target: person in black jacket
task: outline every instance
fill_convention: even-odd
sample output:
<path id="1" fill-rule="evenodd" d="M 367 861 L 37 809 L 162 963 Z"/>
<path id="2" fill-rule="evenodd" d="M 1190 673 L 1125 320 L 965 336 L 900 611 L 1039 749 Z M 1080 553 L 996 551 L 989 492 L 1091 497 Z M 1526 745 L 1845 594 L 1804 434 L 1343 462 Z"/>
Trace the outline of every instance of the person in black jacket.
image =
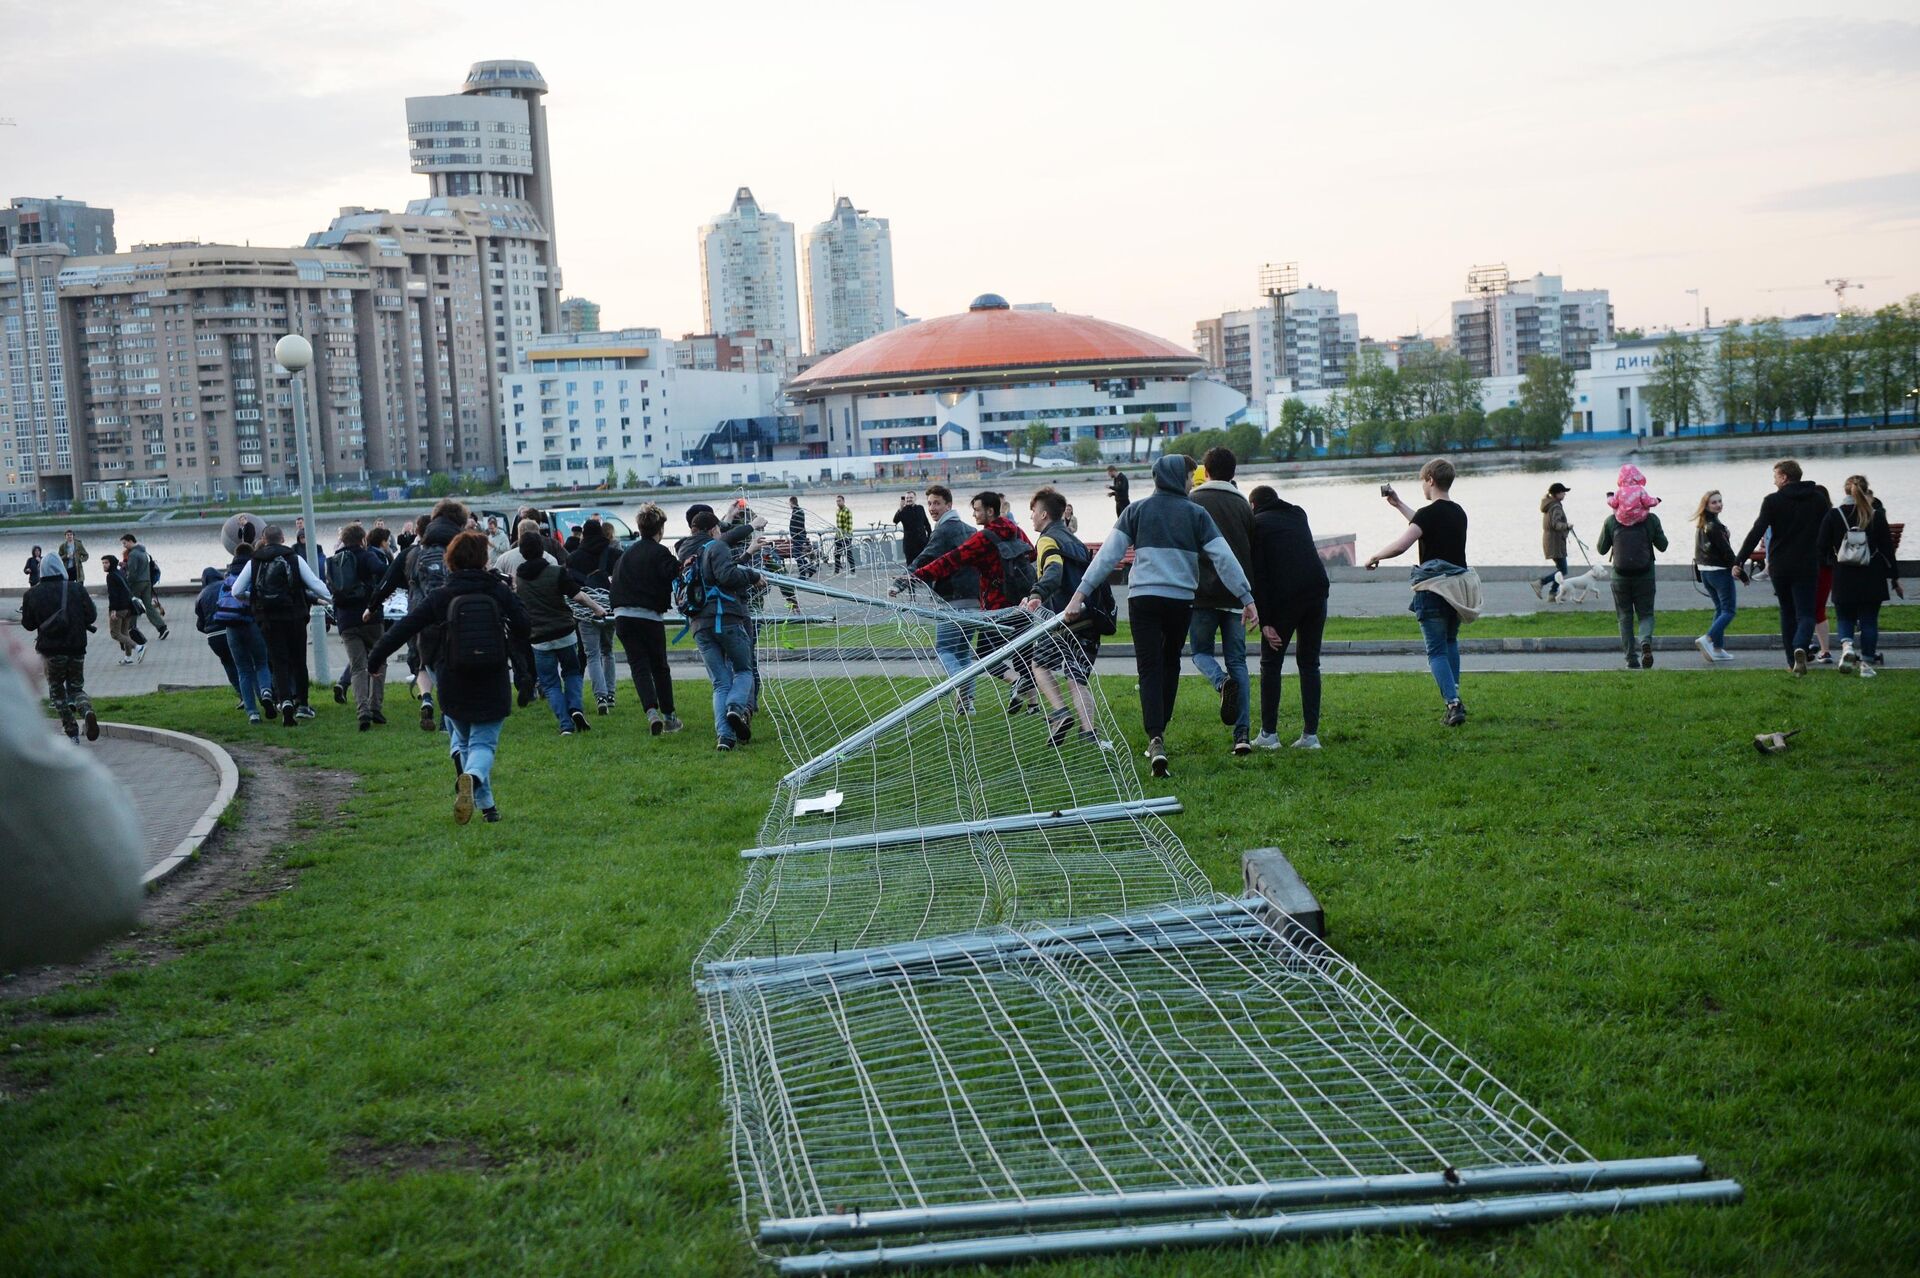
<path id="1" fill-rule="evenodd" d="M 599 715 L 609 715 L 616 704 L 617 672 L 614 649 L 614 631 L 610 620 L 578 620 L 577 634 L 587 680 L 593 688 Z M 582 586 L 602 591 L 608 587 L 610 572 L 620 555 L 609 527 L 598 518 L 590 518 L 582 525 L 580 545 L 563 562 L 580 580 Z"/>
<path id="2" fill-rule="evenodd" d="M 442 499 L 429 515 L 416 520 L 417 535 L 410 545 L 402 534 L 403 551 L 393 562 L 363 617 L 368 623 L 380 614 L 386 599 L 404 586 L 411 606 L 446 582 L 448 572 L 445 563 L 446 549 L 460 532 L 465 531 L 469 516 L 465 504 L 453 499 Z M 416 693 L 420 699 L 420 726 L 425 731 L 435 730 L 433 670 L 438 664 L 438 644 L 441 634 L 438 626 L 429 626 L 419 633 L 416 649 L 410 649 L 409 664 L 416 676 Z"/>
<path id="3" fill-rule="evenodd" d="M 1110 485 L 1107 493 L 1113 498 L 1116 517 L 1123 513 L 1130 504 L 1130 485 L 1126 476 L 1114 464 L 1106 467 Z"/>
<path id="4" fill-rule="evenodd" d="M 292 728 L 297 720 L 316 717 L 309 702 L 310 680 L 307 653 L 307 632 L 312 602 L 333 602 L 328 587 L 284 540 L 284 530 L 277 525 L 268 525 L 251 561 L 236 578 L 231 594 L 252 607 L 266 645 L 278 709 L 284 726 Z"/>
<path id="5" fill-rule="evenodd" d="M 140 607 L 114 555 L 102 555 L 100 561 L 108 593 L 109 636 L 123 649 L 119 665 L 132 664 L 144 658 L 147 641 L 138 626 Z"/>
<path id="6" fill-rule="evenodd" d="M 64 562 L 57 555 L 46 557 L 41 566 L 41 575 L 22 601 L 21 625 L 35 634 L 35 649 L 45 660 L 51 702 L 69 739 L 79 740 L 80 721 L 84 721 L 87 741 L 99 738 L 98 721 L 83 682 L 87 635 L 97 619 L 97 608 L 82 586 L 67 579 Z"/>
<path id="7" fill-rule="evenodd" d="M 930 534 L 930 524 L 925 509 L 919 505 L 916 495 L 911 489 L 904 493 L 901 504 L 892 517 L 892 522 L 901 526 L 903 562 L 912 563 L 924 549 Z"/>
<path id="8" fill-rule="evenodd" d="M 532 649 L 539 687 L 552 709 L 563 737 L 590 730 L 582 699 L 582 665 L 573 602 L 586 606 L 598 618 L 606 612 L 586 593 L 587 581 L 567 565 L 547 559 L 545 538 L 536 531 L 523 534 L 518 545 L 523 559 L 514 571 L 511 583 L 528 614 Z"/>
<path id="9" fill-rule="evenodd" d="M 489 548 L 483 532 L 461 531 L 446 548 L 445 557 L 449 575 L 445 583 L 413 603 L 407 615 L 389 628 L 369 655 L 370 664 L 381 663 L 411 637 L 432 626 L 444 629 L 447 641 L 438 645 L 435 680 L 456 774 L 454 820 L 465 825 L 477 807 L 489 823 L 501 819 L 489 781 L 503 726 L 512 708 L 509 650 L 525 648 L 531 638 L 527 612 L 506 582 L 487 568 Z M 470 648 L 463 628 L 473 624 L 488 604 L 460 601 L 483 594 L 506 630 L 492 658 Z"/>
<path id="10" fill-rule="evenodd" d="M 1889 597 L 1889 588 L 1904 598 L 1895 560 L 1895 546 L 1883 504 L 1873 495 L 1865 475 L 1849 476 L 1845 486 L 1846 500 L 1827 515 L 1823 538 L 1826 555 L 1836 558 L 1832 596 L 1839 623 L 1838 634 L 1842 647 L 1838 668 L 1843 673 L 1857 669 L 1861 677 L 1873 677 L 1882 659 L 1878 649 L 1879 611 Z"/>
<path id="11" fill-rule="evenodd" d="M 610 595 L 616 633 L 627 658 L 634 684 L 647 716 L 651 735 L 681 731 L 684 726 L 676 714 L 672 681 L 667 659 L 666 615 L 671 606 L 672 585 L 680 569 L 677 559 L 661 542 L 668 517 L 660 507 L 651 503 L 640 510 L 636 518 L 641 538 L 620 556 L 613 573 Z"/>
<path id="12" fill-rule="evenodd" d="M 368 545 L 366 529 L 356 521 L 341 528 L 339 549 L 325 562 L 328 585 L 334 596 L 336 622 L 347 656 L 347 671 L 342 675 L 352 692 L 361 732 L 386 723 L 383 712 L 385 664 L 371 665 L 368 656 L 386 628 L 382 613 L 375 612 L 371 621 L 366 619 L 367 605 L 384 582 L 390 567 L 385 555 Z M 336 703 L 346 699 L 336 685 Z"/>
<path id="13" fill-rule="evenodd" d="M 25 564 L 25 574 L 28 579 L 28 590 L 37 584 L 39 580 L 43 555 L 42 547 L 38 545 L 33 545 Z"/>
<path id="14" fill-rule="evenodd" d="M 224 578 L 221 568 L 210 566 L 204 568 L 201 579 L 202 589 L 195 602 L 195 628 L 206 637 L 208 646 L 220 661 L 230 684 L 239 700 L 238 709 L 245 711 L 246 703 L 238 670 L 230 648 L 224 624 L 215 619 Z"/>
<path id="15" fill-rule="evenodd" d="M 1321 696 L 1320 656 L 1328 611 L 1329 580 L 1304 509 L 1280 499 L 1273 488 L 1263 485 L 1252 490 L 1250 498 L 1253 514 L 1250 579 L 1261 624 L 1260 676 L 1261 732 L 1252 744 L 1268 750 L 1280 748 L 1277 721 L 1284 662 L 1289 645 L 1295 643 L 1294 655 L 1301 686 L 1303 733 L 1291 744 L 1295 749 L 1320 750 L 1318 734 Z"/>
<path id="16" fill-rule="evenodd" d="M 1803 479 L 1799 462 L 1784 458 L 1772 469 L 1776 491 L 1763 500 L 1759 515 L 1735 558 L 1744 565 L 1763 537 L 1769 537 L 1766 555 L 1767 568 L 1779 605 L 1782 645 L 1793 674 L 1805 675 L 1814 633 L 1817 585 L 1821 554 L 1821 529 L 1829 506 L 1817 485 Z"/>

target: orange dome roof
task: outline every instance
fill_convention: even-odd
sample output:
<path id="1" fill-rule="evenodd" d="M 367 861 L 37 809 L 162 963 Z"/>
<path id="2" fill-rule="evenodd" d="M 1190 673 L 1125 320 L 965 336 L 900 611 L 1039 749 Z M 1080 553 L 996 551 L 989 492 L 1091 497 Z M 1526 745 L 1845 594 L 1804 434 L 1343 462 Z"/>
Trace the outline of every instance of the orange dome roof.
<path id="1" fill-rule="evenodd" d="M 926 380 L 979 380 L 983 376 L 1041 369 L 1063 372 L 1142 371 L 1142 366 L 1180 373 L 1200 370 L 1204 362 L 1193 352 L 1130 327 L 1083 315 L 1011 309 L 995 295 L 984 295 L 969 311 L 913 324 L 877 335 L 820 361 L 794 379 L 789 388 L 802 392 L 876 381 L 900 384 Z"/>

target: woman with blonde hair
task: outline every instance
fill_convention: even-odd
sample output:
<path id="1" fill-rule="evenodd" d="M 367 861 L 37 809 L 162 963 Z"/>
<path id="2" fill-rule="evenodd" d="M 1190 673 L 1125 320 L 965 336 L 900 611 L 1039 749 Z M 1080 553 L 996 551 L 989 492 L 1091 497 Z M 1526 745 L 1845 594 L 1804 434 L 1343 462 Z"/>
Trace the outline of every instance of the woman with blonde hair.
<path id="1" fill-rule="evenodd" d="M 1732 661 L 1732 655 L 1724 649 L 1724 635 L 1737 611 L 1733 569 L 1736 563 L 1728 532 L 1720 518 L 1723 507 L 1722 493 L 1711 489 L 1701 497 L 1693 516 L 1696 532 L 1693 562 L 1700 581 L 1714 605 L 1714 615 L 1707 634 L 1695 639 L 1695 645 L 1709 662 Z"/>
<path id="2" fill-rule="evenodd" d="M 1853 475 L 1845 481 L 1845 500 L 1828 512 L 1821 534 L 1826 554 L 1835 558 L 1832 599 L 1839 620 L 1838 633 L 1842 648 L 1837 668 L 1844 673 L 1857 669 L 1861 677 L 1872 677 L 1881 659 L 1878 649 L 1879 611 L 1891 591 L 1905 597 L 1896 573 L 1894 544 L 1883 504 L 1873 495 L 1865 475 Z"/>

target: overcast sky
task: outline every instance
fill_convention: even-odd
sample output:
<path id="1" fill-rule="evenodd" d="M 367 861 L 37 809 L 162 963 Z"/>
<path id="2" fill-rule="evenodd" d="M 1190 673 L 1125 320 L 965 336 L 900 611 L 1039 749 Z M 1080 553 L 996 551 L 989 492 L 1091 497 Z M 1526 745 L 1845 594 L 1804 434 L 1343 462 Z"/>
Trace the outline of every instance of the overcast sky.
<path id="1" fill-rule="evenodd" d="M 603 303 L 603 323 L 702 329 L 696 229 L 743 185 L 802 230 L 827 217 L 836 190 L 892 223 L 898 304 L 921 318 L 948 314 L 985 290 L 1129 323 L 1185 344 L 1196 318 L 1253 302 L 1261 263 L 1297 259 L 1305 281 L 1337 288 L 1368 336 L 1442 330 L 1470 265 L 1505 261 L 1515 276 L 1560 272 L 1570 287 L 1609 287 L 1622 326 L 1692 323 L 1695 287 L 1716 318 L 1832 309 L 1829 276 L 1861 279 L 1848 303 L 1869 309 L 1920 290 L 1920 15 L 1913 2 L 1756 0 L 1589 4 L 1001 3 L 766 4 L 400 3 L 365 6 L 186 0 L 0 3 L 0 148 L 0 196 L 64 194 L 116 209 L 120 243 L 182 239 L 298 244 L 344 204 L 399 208 L 427 184 L 408 170 L 403 98 L 456 90 L 474 59 L 531 58 L 549 81 L 559 248 L 568 292 Z"/>

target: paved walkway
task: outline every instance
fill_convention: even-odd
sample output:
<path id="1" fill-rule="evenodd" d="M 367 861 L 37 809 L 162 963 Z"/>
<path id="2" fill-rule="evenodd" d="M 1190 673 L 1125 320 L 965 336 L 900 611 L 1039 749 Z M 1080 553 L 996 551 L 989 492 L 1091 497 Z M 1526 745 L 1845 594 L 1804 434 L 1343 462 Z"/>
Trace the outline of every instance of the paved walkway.
<path id="1" fill-rule="evenodd" d="M 123 785 L 147 835 L 145 869 L 149 871 L 176 852 L 182 840 L 199 824 L 221 789 L 221 774 L 211 762 L 192 752 L 169 744 L 104 735 L 96 742 L 83 747 Z"/>

